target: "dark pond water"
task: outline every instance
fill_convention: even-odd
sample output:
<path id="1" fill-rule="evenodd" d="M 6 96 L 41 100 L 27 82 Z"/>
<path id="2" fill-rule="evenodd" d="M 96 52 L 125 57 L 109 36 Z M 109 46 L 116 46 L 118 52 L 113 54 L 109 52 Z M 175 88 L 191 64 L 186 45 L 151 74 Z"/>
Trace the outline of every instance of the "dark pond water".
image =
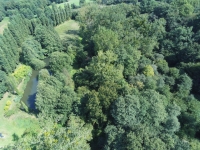
<path id="1" fill-rule="evenodd" d="M 29 108 L 34 110 L 35 108 L 35 103 L 36 95 L 37 91 L 38 79 L 39 70 L 33 70 L 32 74 L 30 78 L 30 79 L 27 84 L 22 98 L 21 101 L 23 101 Z M 46 64 L 47 67 L 49 63 L 49 58 L 45 58 L 47 59 L 44 59 L 44 61 Z"/>

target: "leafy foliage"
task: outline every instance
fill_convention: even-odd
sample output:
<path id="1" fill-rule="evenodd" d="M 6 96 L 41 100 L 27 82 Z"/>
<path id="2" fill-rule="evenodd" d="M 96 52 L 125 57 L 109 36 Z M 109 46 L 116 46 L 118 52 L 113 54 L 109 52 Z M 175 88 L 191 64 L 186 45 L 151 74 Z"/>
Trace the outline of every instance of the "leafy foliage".
<path id="1" fill-rule="evenodd" d="M 41 121 L 42 130 L 37 133 L 33 132 L 26 133 L 12 146 L 6 148 L 8 149 L 104 149 L 108 150 L 117 149 L 163 150 L 198 149 L 200 134 L 199 129 L 200 125 L 199 78 L 200 43 L 199 18 L 199 0 L 193 0 L 142 0 L 138 1 L 134 0 L 119 1 L 115 0 L 97 0 L 97 4 L 86 5 L 84 1 L 80 1 L 81 8 L 72 11 L 69 5 L 57 6 L 53 1 L 45 0 L 41 1 L 37 0 L 28 4 L 26 0 L 12 3 L 6 2 L 0 7 L 0 16 L 11 16 L 9 25 L 0 38 L 0 96 L 7 90 L 17 93 L 16 83 L 29 73 L 30 67 L 22 65 L 11 75 L 19 63 L 24 63 L 38 70 L 45 66 L 43 59 L 49 56 L 49 65 L 44 69 L 40 70 L 36 98 L 37 117 Z M 80 29 L 77 37 L 72 38 L 70 36 L 62 41 L 53 28 L 71 17 L 79 22 Z M 68 35 L 75 32 L 68 30 Z M 56 3 L 64 2 L 60 0 Z"/>
<path id="2" fill-rule="evenodd" d="M 26 78 L 26 76 L 31 74 L 32 70 L 29 66 L 24 65 L 20 65 L 20 66 L 16 68 L 16 69 L 12 75 L 13 76 L 15 77 L 18 82 L 20 82 L 25 76 Z"/>

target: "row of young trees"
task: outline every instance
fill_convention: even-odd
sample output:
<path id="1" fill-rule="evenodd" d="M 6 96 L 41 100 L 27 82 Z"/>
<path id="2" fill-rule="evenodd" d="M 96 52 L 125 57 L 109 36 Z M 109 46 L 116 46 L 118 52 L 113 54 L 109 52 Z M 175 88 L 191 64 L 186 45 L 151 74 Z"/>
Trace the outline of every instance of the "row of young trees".
<path id="1" fill-rule="evenodd" d="M 5 29 L 3 36 L 1 38 L 1 53 L 2 67 L 5 72 L 10 73 L 15 69 L 16 65 L 19 61 L 19 54 L 20 52 L 19 47 L 21 47 L 26 38 L 31 35 L 36 35 L 36 40 L 37 38 L 40 43 L 40 40 L 45 40 L 38 36 L 45 35 L 46 40 L 41 43 L 42 47 L 42 48 L 46 48 L 49 41 L 49 45 L 54 43 L 59 44 L 59 42 L 58 41 L 52 42 L 52 40 L 46 38 L 51 38 L 54 33 L 56 32 L 51 29 L 46 30 L 46 28 L 44 27 L 39 30 L 38 28 L 36 31 L 36 27 L 39 24 L 46 26 L 57 25 L 69 19 L 71 15 L 71 13 L 69 5 L 66 5 L 64 9 L 59 9 L 59 12 L 55 4 L 54 4 L 51 10 L 48 6 L 43 13 L 40 18 L 33 18 L 30 20 L 26 19 L 26 17 L 22 15 L 17 15 L 11 18 L 11 21 L 9 25 L 8 24 L 8 29 Z M 49 51 L 50 47 L 46 49 Z M 57 37 L 56 36 L 55 40 L 59 38 Z M 11 61 L 7 62 L 9 61 L 7 60 L 13 60 Z M 53 33 L 50 32 L 55 32 Z"/>
<path id="2" fill-rule="evenodd" d="M 47 9 L 45 14 L 47 16 L 50 18 L 59 19 L 60 23 L 65 19 L 70 17 L 69 6 L 69 4 L 64 7 L 66 8 L 62 9 L 61 7 L 57 8 L 57 5 L 53 2 L 60 3 L 64 0 L 55 1 L 43 0 L 30 1 L 26 0 L 18 1 L 10 0 L 6 1 L 2 0 L 0 2 L 0 21 L 2 21 L 5 16 L 10 17 L 19 13 L 29 19 L 35 18 L 39 18 L 41 15 L 43 18 L 44 9 L 45 9 L 52 6 L 50 5 L 53 5 L 53 10 L 51 9 Z M 49 13 L 48 16 L 46 13 Z M 55 23 L 56 25 L 59 23 Z"/>
<path id="3" fill-rule="evenodd" d="M 46 6 L 50 4 L 48 0 L 39 0 L 31 1 L 25 0 L 21 1 L 9 0 L 0 0 L 0 12 L 1 16 L 0 21 L 6 16 L 8 17 L 14 15 L 19 12 L 24 14 L 27 13 L 27 15 L 30 15 L 34 13 L 35 14 L 40 13 L 38 12 Z"/>
<path id="4" fill-rule="evenodd" d="M 10 80 L 14 81 L 10 75 L 13 72 L 20 61 L 27 64 L 31 66 L 35 69 L 39 69 L 44 68 L 45 64 L 42 60 L 51 53 L 55 51 L 62 51 L 62 45 L 58 34 L 54 31 L 53 27 L 67 20 L 71 17 L 71 10 L 68 4 L 63 8 L 58 8 L 54 3 L 51 8 L 47 5 L 42 9 L 35 4 L 33 8 L 37 9 L 41 9 L 40 17 L 34 17 L 34 12 L 30 13 L 26 12 L 24 16 L 23 13 L 18 13 L 10 17 L 10 22 L 7 27 L 4 31 L 0 38 L 0 67 L 2 74 L 2 90 L 0 93 L 1 97 L 7 89 L 13 91 L 15 90 L 6 87 L 6 81 L 8 85 L 13 84 L 9 82 Z M 12 87 L 16 86 L 15 83 Z"/>

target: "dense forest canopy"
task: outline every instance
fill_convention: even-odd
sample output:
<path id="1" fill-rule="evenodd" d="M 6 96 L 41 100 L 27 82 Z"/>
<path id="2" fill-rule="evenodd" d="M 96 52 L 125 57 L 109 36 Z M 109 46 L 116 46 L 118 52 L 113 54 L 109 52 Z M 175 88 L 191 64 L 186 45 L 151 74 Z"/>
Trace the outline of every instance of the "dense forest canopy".
<path id="1" fill-rule="evenodd" d="M 9 16 L 9 23 L 0 36 L 0 98 L 6 91 L 20 96 L 17 86 L 29 72 L 30 67 L 35 70 L 39 70 L 35 110 L 30 110 L 23 104 L 23 111 L 35 114 L 40 126 L 38 130 L 34 129 L 25 131 L 22 136 L 17 139 L 14 144 L 8 145 L 2 149 L 9 150 L 18 149 L 45 150 L 79 149 L 109 150 L 200 150 L 200 144 L 200 77 L 200 0 L 194 0 L 98 0 L 91 3 L 81 0 L 78 7 L 71 6 L 63 0 L 23 0 L 19 1 L 9 0 L 0 0 L 0 21 Z M 66 34 L 78 34 L 72 38 L 61 38 L 54 28 L 73 18 L 79 25 L 79 32 L 71 30 Z M 49 59 L 48 67 L 44 61 L 45 57 Z M 16 67 L 23 65 L 17 72 Z"/>

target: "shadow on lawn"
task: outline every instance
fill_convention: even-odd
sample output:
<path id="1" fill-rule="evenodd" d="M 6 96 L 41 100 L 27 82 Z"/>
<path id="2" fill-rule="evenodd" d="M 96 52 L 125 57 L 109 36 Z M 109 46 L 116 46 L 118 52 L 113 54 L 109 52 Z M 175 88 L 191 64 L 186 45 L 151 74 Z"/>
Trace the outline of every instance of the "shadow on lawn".
<path id="1" fill-rule="evenodd" d="M 78 35 L 78 30 L 69 30 L 64 33 L 68 34 Z"/>
<path id="2" fill-rule="evenodd" d="M 18 135 L 14 133 L 13 135 L 12 133 L 12 137 L 13 139 L 11 140 L 15 141 L 18 141 L 19 140 L 19 136 Z"/>

